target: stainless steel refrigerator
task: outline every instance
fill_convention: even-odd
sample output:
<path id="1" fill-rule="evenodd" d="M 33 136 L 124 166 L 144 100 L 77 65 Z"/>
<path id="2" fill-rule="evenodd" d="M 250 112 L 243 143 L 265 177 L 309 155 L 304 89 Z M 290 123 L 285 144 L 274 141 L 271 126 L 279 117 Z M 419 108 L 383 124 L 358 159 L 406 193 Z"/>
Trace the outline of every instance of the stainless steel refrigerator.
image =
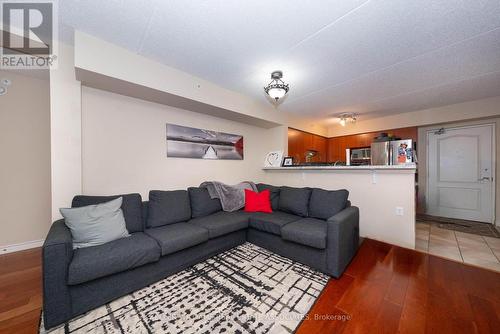
<path id="1" fill-rule="evenodd" d="M 405 140 L 397 140 L 391 141 L 373 142 L 371 145 L 371 165 L 401 165 L 408 164 L 414 162 L 413 142 L 410 138 Z"/>

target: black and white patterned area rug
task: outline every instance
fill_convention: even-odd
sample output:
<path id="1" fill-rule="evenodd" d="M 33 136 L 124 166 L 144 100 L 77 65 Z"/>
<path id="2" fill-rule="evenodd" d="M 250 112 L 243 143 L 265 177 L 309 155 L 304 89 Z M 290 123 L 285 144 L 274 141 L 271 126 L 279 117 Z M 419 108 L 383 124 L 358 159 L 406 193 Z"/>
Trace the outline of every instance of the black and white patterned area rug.
<path id="1" fill-rule="evenodd" d="M 220 254 L 185 270 L 87 313 L 70 321 L 66 324 L 47 332 L 49 333 L 199 333 L 288 333 L 293 332 L 310 309 L 326 284 L 329 277 L 308 267 L 249 243 L 245 244 Z M 41 324 L 40 333 L 47 333 Z"/>

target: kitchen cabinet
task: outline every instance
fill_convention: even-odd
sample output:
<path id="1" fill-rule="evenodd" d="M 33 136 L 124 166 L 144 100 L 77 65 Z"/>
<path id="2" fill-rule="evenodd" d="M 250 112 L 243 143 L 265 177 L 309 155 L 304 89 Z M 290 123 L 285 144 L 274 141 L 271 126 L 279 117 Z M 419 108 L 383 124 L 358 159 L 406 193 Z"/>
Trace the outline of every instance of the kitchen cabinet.
<path id="1" fill-rule="evenodd" d="M 294 163 L 305 163 L 305 155 L 308 150 L 314 150 L 318 152 L 317 156 L 310 161 L 314 162 L 325 162 L 346 161 L 346 149 L 361 148 L 370 146 L 374 138 L 378 136 L 381 132 L 386 132 L 391 135 L 405 139 L 412 139 L 415 143 L 417 140 L 417 127 L 402 128 L 343 136 L 327 138 L 291 128 L 288 131 L 288 146 L 289 156 L 294 157 Z"/>
<path id="2" fill-rule="evenodd" d="M 312 138 L 313 146 L 312 144 L 313 150 L 314 150 L 318 152 L 317 156 L 315 157 L 314 161 L 321 162 L 326 162 L 327 160 L 327 138 L 321 136 L 315 135 L 314 134 Z"/>
<path id="3" fill-rule="evenodd" d="M 408 128 L 403 128 L 380 131 L 358 134 L 328 138 L 328 145 L 327 149 L 328 153 L 328 162 L 340 161 L 344 162 L 346 161 L 345 150 L 348 148 L 352 149 L 357 148 L 370 147 L 373 140 L 376 137 L 382 132 L 386 132 L 390 135 L 404 139 L 411 139 L 416 143 L 418 131 L 417 127 L 406 127 Z"/>
<path id="4" fill-rule="evenodd" d="M 306 162 L 306 153 L 309 151 L 316 151 L 318 154 L 309 161 L 314 162 L 323 162 L 327 161 L 327 138 L 321 136 L 291 128 L 288 128 L 288 156 L 294 157 L 294 163 L 302 163 Z"/>

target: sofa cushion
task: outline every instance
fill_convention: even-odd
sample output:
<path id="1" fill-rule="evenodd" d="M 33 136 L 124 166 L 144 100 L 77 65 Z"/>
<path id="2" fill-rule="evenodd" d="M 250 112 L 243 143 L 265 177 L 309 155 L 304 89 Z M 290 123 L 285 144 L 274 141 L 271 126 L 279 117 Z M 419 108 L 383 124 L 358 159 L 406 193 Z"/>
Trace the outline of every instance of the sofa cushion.
<path id="1" fill-rule="evenodd" d="M 310 188 L 299 188 L 287 187 L 283 186 L 285 187 L 281 187 L 279 199 L 279 210 L 297 215 L 304 217 L 308 217 L 308 209 L 311 190 Z"/>
<path id="2" fill-rule="evenodd" d="M 295 242 L 304 245 L 320 249 L 326 249 L 327 229 L 327 223 L 323 220 L 312 218 L 305 218 L 285 225 L 281 229 L 281 233 L 282 239 Z"/>
<path id="3" fill-rule="evenodd" d="M 160 257 L 161 251 L 157 242 L 142 232 L 134 233 L 129 237 L 117 240 L 98 246 L 76 249 L 69 267 L 68 276 L 68 285 L 74 285 L 86 282 L 95 279 L 124 271 L 141 266 L 145 264 L 157 261 Z"/>
<path id="4" fill-rule="evenodd" d="M 64 217 L 66 226 L 70 229 L 73 243 L 73 249 L 97 246 L 122 238 L 129 237 L 125 221 L 121 207 L 123 199 L 124 198 L 120 197 L 111 201 L 99 204 L 73 208 L 61 208 L 59 213 Z"/>
<path id="5" fill-rule="evenodd" d="M 203 217 L 222 210 L 222 207 L 219 199 L 212 199 L 210 196 L 207 188 L 203 188 L 189 187 L 188 190 L 190 199 L 191 207 L 191 214 L 192 218 Z"/>
<path id="6" fill-rule="evenodd" d="M 346 206 L 349 193 L 348 191 L 344 189 L 332 191 L 324 190 L 325 189 L 314 188 L 312 191 L 310 200 L 309 205 L 309 217 L 317 218 L 321 219 L 326 220 L 343 210 Z"/>
<path id="7" fill-rule="evenodd" d="M 147 222 L 147 227 L 155 227 L 187 221 L 191 218 L 191 210 L 188 191 L 184 190 L 166 191 L 155 190 L 149 191 L 149 206 Z"/>
<path id="8" fill-rule="evenodd" d="M 145 233 L 157 241 L 161 248 L 161 254 L 164 256 L 196 245 L 207 241 L 209 233 L 207 229 L 191 224 L 185 222 L 181 223 L 171 224 L 156 228 L 146 229 Z"/>
<path id="9" fill-rule="evenodd" d="M 236 231 L 247 228 L 248 226 L 249 214 L 242 211 L 228 212 L 221 211 L 208 216 L 191 219 L 188 223 L 201 227 L 206 228 L 209 233 L 209 238 L 211 239 Z"/>
<path id="10" fill-rule="evenodd" d="M 79 207 L 98 204 L 111 201 L 122 196 L 123 200 L 121 208 L 124 216 L 128 232 L 131 233 L 143 231 L 142 212 L 142 202 L 141 195 L 137 193 L 118 195 L 106 196 L 96 196 L 78 195 L 73 198 L 72 207 Z"/>
<path id="11" fill-rule="evenodd" d="M 281 235 L 281 227 L 285 225 L 294 221 L 300 220 L 302 217 L 279 211 L 275 211 L 272 213 L 262 213 L 260 212 L 256 213 L 252 213 L 249 220 L 249 226 L 255 229 L 266 232 L 278 235 Z"/>
<path id="12" fill-rule="evenodd" d="M 279 209 L 279 203 L 280 187 L 275 186 L 261 183 L 260 182 L 257 186 L 258 191 L 261 192 L 264 190 L 269 190 L 270 192 L 271 206 L 273 211 L 275 211 Z"/>

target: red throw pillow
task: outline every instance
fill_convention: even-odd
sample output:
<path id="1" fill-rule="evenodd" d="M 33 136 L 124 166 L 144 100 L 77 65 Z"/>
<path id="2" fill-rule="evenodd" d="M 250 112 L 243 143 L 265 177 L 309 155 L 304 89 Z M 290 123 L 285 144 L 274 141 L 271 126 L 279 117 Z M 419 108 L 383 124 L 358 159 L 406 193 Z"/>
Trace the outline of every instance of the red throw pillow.
<path id="1" fill-rule="evenodd" d="M 270 191 L 266 189 L 260 193 L 245 189 L 245 207 L 244 212 L 259 212 L 272 213 L 271 203 L 270 198 Z"/>

